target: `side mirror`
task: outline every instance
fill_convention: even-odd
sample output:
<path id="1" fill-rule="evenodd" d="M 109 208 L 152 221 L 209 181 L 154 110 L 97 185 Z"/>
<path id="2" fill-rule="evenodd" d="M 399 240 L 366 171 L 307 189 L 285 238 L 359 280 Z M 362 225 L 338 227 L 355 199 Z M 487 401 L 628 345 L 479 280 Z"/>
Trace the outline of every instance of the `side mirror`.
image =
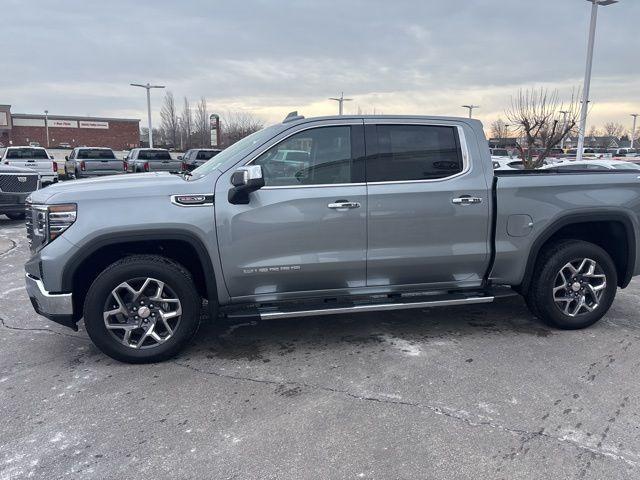
<path id="1" fill-rule="evenodd" d="M 251 166 L 241 167 L 234 172 L 231 177 L 231 183 L 233 186 L 228 193 L 228 201 L 232 204 L 249 204 L 249 194 L 265 186 L 261 165 L 251 165 Z"/>
<path id="2" fill-rule="evenodd" d="M 69 160 L 69 156 L 67 154 L 64 158 L 66 158 L 64 159 L 68 161 Z"/>
<path id="3" fill-rule="evenodd" d="M 50 154 L 49 156 L 51 160 L 55 160 L 54 156 Z"/>
<path id="4" fill-rule="evenodd" d="M 183 156 L 182 155 L 178 155 L 177 158 L 178 160 L 182 160 L 183 158 Z"/>

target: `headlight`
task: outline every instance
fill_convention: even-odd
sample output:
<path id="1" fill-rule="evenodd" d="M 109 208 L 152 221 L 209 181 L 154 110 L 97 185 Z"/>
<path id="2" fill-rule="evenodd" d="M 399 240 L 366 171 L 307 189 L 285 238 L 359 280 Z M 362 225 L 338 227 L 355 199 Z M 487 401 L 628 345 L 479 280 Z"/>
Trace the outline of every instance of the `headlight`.
<path id="1" fill-rule="evenodd" d="M 77 208 L 76 204 L 60 204 L 58 205 L 32 205 L 33 213 L 33 243 L 42 247 L 52 241 L 59 236 L 75 222 L 76 218 Z"/>

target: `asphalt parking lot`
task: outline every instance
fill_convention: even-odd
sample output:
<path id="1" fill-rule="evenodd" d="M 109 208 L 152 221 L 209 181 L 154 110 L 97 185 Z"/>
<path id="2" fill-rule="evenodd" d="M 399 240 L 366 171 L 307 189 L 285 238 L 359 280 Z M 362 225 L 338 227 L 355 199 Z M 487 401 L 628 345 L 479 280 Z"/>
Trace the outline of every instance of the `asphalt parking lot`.
<path id="1" fill-rule="evenodd" d="M 620 293 L 610 313 L 597 325 L 584 331 L 562 332 L 548 329 L 532 318 L 518 296 L 491 305 L 288 320 L 233 326 L 204 324 L 190 348 L 176 359 L 160 364 L 140 366 L 122 365 L 104 356 L 91 344 L 82 328 L 77 333 L 49 322 L 33 313 L 23 286 L 23 264 L 29 254 L 22 223 L 0 219 L 0 479 L 27 478 L 317 479 L 530 478 L 638 478 L 640 474 L 640 326 L 638 320 L 640 281 Z"/>

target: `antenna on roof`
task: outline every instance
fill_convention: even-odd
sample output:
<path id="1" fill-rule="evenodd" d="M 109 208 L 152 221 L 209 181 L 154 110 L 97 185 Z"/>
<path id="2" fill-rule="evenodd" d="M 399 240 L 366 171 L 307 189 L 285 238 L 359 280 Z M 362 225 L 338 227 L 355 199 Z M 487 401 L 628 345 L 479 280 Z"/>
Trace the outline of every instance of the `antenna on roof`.
<path id="1" fill-rule="evenodd" d="M 282 123 L 286 123 L 297 120 L 304 119 L 305 117 L 301 115 L 299 115 L 297 111 L 291 111 L 285 118 Z"/>

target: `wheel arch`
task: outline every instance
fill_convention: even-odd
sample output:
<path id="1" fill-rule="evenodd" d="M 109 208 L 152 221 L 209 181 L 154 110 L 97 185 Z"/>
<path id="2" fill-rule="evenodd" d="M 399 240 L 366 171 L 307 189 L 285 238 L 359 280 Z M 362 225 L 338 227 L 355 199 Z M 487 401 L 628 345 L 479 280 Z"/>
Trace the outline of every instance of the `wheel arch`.
<path id="1" fill-rule="evenodd" d="M 600 246 L 612 257 L 618 273 L 618 287 L 625 288 L 629 283 L 633 275 L 636 261 L 636 237 L 633 220 L 629 214 L 619 211 L 603 211 L 586 213 L 570 214 L 560 218 L 551 223 L 534 241 L 530 250 L 522 283 L 518 288 L 522 291 L 527 291 L 530 286 L 537 260 L 544 247 L 553 242 L 563 239 L 572 239 L 588 241 Z"/>
<path id="2" fill-rule="evenodd" d="M 88 290 L 96 275 L 113 262 L 126 256 L 143 253 L 163 255 L 176 261 L 189 270 L 193 277 L 200 295 L 208 299 L 211 318 L 213 319 L 217 313 L 217 286 L 214 268 L 209 254 L 204 244 L 195 234 L 180 230 L 164 229 L 164 230 L 111 233 L 99 236 L 69 259 L 62 273 L 62 290 L 73 292 L 74 316 L 76 322 L 82 315 L 84 301 Z"/>

